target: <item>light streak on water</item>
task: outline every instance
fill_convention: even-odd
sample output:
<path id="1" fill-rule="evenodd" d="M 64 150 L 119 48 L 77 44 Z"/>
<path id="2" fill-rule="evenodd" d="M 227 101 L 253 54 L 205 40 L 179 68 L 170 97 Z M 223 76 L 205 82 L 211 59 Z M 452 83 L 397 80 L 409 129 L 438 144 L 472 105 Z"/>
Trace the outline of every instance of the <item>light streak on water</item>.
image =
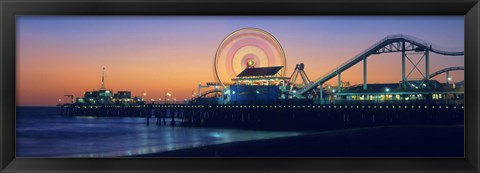
<path id="1" fill-rule="evenodd" d="M 17 157 L 107 157 L 130 156 L 176 150 L 180 149 L 233 142 L 275 138 L 300 135 L 302 133 L 296 132 L 279 132 L 230 129 L 202 128 L 173 127 L 169 126 L 155 126 L 155 120 L 151 118 L 150 126 L 147 126 L 145 118 L 94 117 L 90 116 L 80 117 L 69 117 L 59 116 L 57 112 L 57 108 L 17 108 Z"/>

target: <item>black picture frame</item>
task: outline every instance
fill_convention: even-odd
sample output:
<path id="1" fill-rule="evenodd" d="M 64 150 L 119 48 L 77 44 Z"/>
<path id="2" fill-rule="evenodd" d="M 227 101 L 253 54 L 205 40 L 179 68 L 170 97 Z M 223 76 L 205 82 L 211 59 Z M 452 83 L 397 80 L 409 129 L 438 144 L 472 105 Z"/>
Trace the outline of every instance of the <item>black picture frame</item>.
<path id="1" fill-rule="evenodd" d="M 1 84 L 0 91 L 0 172 L 145 172 L 301 172 L 350 172 L 354 171 L 365 172 L 377 171 L 382 172 L 478 172 L 480 168 L 479 119 L 479 87 L 480 30 L 480 5 L 477 0 L 319 0 L 278 0 L 274 1 L 260 0 L 208 0 L 204 1 L 184 0 L 109 0 L 103 1 L 81 0 L 0 0 L 0 21 L 1 31 L 0 54 L 0 78 Z M 231 158 L 227 159 L 219 158 L 103 158 L 15 158 L 15 52 L 15 19 L 16 15 L 465 15 L 465 21 L 465 116 L 465 134 L 466 138 L 465 151 L 466 158 L 308 158 L 302 159 L 294 158 Z"/>

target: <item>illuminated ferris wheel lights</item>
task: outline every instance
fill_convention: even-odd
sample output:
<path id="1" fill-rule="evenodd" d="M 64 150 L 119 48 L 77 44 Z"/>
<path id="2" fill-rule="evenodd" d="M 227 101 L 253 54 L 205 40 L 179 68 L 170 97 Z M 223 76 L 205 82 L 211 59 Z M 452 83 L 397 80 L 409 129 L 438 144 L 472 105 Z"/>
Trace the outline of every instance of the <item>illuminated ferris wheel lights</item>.
<path id="1" fill-rule="evenodd" d="M 228 83 L 241 72 L 247 68 L 252 68 L 276 66 L 286 67 L 286 62 L 284 53 L 282 48 L 278 41 L 270 34 L 263 30 L 255 28 L 243 28 L 232 33 L 223 40 L 216 52 L 214 64 L 215 73 L 217 80 L 223 84 Z M 285 68 L 282 68 L 280 72 L 280 76 L 285 76 Z"/>

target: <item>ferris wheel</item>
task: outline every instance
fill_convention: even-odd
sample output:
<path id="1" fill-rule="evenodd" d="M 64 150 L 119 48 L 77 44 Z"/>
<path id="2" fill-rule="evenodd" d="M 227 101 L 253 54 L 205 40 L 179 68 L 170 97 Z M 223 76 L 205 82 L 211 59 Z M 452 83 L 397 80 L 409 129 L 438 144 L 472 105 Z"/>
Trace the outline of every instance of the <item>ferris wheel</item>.
<path id="1" fill-rule="evenodd" d="M 269 33 L 263 30 L 256 28 L 244 28 L 233 32 L 224 39 L 217 50 L 214 62 L 214 71 L 216 79 L 223 85 L 231 83 L 233 78 L 234 78 L 245 69 L 253 67 L 255 68 L 259 67 L 284 66 L 279 73 L 282 78 L 285 74 L 286 61 L 284 52 L 278 41 Z"/>

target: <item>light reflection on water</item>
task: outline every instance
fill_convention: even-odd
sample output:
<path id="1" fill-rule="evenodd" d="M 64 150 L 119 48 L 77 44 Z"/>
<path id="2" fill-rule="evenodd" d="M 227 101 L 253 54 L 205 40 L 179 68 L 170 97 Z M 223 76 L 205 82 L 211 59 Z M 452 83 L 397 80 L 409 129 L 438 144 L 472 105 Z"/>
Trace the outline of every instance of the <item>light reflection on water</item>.
<path id="1" fill-rule="evenodd" d="M 267 139 L 280 137 L 300 135 L 302 133 L 294 132 L 280 132 L 258 131 L 231 129 L 199 128 L 173 127 L 167 126 L 155 126 L 155 122 L 152 118 L 148 127 L 145 118 L 91 117 L 93 116 L 79 117 L 68 117 L 58 116 L 58 108 L 26 108 L 22 107 L 17 109 L 17 157 L 105 157 L 128 156 L 153 153 L 208 145 L 250 140 Z"/>

